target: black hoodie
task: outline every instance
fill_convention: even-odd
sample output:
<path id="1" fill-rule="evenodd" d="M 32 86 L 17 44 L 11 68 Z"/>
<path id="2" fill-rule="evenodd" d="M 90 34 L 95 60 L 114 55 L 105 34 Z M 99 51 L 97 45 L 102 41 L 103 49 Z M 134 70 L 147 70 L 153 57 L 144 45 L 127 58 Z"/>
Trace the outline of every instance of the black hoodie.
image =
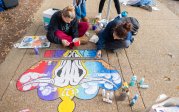
<path id="1" fill-rule="evenodd" d="M 72 36 L 72 38 L 77 38 L 78 36 L 78 23 L 76 18 L 75 18 L 69 23 L 65 23 L 62 18 L 62 13 L 61 11 L 57 11 L 57 12 L 53 14 L 51 20 L 50 19 L 50 24 L 48 26 L 47 38 L 50 42 L 58 44 L 62 43 L 61 42 L 61 40 L 55 36 L 55 32 L 58 30 L 60 30 L 67 34 L 68 35 Z"/>

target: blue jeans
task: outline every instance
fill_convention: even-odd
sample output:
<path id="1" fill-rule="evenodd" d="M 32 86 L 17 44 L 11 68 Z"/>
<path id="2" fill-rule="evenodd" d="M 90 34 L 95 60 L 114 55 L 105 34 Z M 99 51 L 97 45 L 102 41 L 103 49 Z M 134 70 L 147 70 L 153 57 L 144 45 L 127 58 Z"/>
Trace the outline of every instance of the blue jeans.
<path id="1" fill-rule="evenodd" d="M 153 0 L 139 0 L 141 1 L 137 3 L 132 6 L 140 6 L 138 7 L 142 6 L 149 5 L 151 6 L 155 4 Z"/>
<path id="2" fill-rule="evenodd" d="M 80 0 L 80 2 L 78 6 L 76 4 L 75 8 L 76 16 L 78 20 L 82 18 L 86 17 L 86 0 Z"/>

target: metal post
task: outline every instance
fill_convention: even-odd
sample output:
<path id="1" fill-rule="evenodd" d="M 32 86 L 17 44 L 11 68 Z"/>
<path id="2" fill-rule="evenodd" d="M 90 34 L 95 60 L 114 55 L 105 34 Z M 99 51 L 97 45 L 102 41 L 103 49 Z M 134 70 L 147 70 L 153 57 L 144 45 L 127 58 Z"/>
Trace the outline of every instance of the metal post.
<path id="1" fill-rule="evenodd" d="M 111 1 L 113 0 L 109 0 L 108 5 L 107 13 L 106 20 L 109 21 L 110 12 L 111 6 Z"/>

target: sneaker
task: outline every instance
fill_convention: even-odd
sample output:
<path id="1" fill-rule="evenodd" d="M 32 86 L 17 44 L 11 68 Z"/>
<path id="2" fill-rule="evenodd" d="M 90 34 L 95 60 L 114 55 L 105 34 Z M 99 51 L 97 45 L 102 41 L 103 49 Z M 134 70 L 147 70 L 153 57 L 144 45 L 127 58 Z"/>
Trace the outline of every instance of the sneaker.
<path id="1" fill-rule="evenodd" d="M 89 38 L 85 35 L 81 36 L 83 37 L 79 37 L 80 43 L 82 45 L 87 44 L 89 40 Z"/>
<path id="2" fill-rule="evenodd" d="M 142 8 L 151 12 L 152 12 L 152 6 L 147 5 L 144 5 L 140 7 Z"/>

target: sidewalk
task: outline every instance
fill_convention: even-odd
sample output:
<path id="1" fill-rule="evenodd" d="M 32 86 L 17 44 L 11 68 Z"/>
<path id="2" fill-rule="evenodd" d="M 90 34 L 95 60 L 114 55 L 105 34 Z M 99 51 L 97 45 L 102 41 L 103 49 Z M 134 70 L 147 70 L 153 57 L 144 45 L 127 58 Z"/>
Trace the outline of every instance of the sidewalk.
<path id="1" fill-rule="evenodd" d="M 112 104 L 107 104 L 102 101 L 101 92 L 92 100 L 81 100 L 74 97 L 75 107 L 74 112 L 143 112 L 145 109 L 147 107 L 154 102 L 158 95 L 164 93 L 170 96 L 179 96 L 179 37 L 179 18 L 162 4 L 157 1 L 157 5 L 160 11 L 149 12 L 139 8 L 127 6 L 122 6 L 120 10 L 125 10 L 129 12 L 129 16 L 135 17 L 139 20 L 140 26 L 139 32 L 135 39 L 134 43 L 127 49 L 123 49 L 116 53 L 112 53 L 104 51 L 103 59 L 110 64 L 120 71 L 124 81 L 130 82 L 131 76 L 136 75 L 138 78 L 138 80 L 145 76 L 145 82 L 150 85 L 149 89 L 140 89 L 136 86 L 130 88 L 130 98 L 134 96 L 137 92 L 140 96 L 138 100 L 135 105 L 131 108 L 129 105 L 129 100 L 123 101 L 124 102 L 118 101 L 118 98 L 121 90 L 115 91 L 115 97 Z M 0 112 L 20 112 L 18 111 L 29 108 L 32 112 L 57 112 L 57 108 L 61 100 L 59 99 L 52 101 L 45 101 L 40 99 L 37 94 L 36 90 L 25 92 L 18 91 L 16 88 L 16 82 L 22 73 L 24 72 L 39 61 L 43 59 L 43 54 L 46 49 L 40 49 L 40 55 L 38 59 L 35 55 L 33 55 L 33 49 L 20 49 L 12 48 L 6 59 L 0 66 Z M 49 8 L 59 8 L 61 9 L 68 5 L 72 5 L 72 0 L 49 0 L 45 0 L 41 6 L 38 11 L 35 15 L 34 21 L 32 25 L 29 29 L 26 35 L 45 35 L 46 33 L 43 26 L 42 17 L 42 12 Z M 90 18 L 95 17 L 98 8 L 99 0 L 87 0 L 87 13 Z M 94 49 L 96 46 L 90 43 L 89 44 L 81 46 L 77 49 Z M 111 18 L 115 17 L 116 11 L 112 2 Z M 61 48 L 61 46 L 52 44 L 50 49 L 54 49 Z M 106 13 L 107 1 L 104 10 L 104 14 Z M 166 77 L 171 80 L 166 81 Z"/>

